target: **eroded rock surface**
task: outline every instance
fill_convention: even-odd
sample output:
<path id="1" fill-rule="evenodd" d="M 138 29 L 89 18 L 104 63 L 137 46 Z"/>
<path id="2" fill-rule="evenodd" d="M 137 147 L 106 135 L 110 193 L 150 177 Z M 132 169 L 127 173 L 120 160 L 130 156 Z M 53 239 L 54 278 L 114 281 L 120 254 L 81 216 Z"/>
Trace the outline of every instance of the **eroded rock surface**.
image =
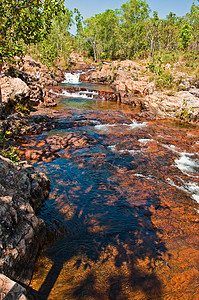
<path id="1" fill-rule="evenodd" d="M 45 225 L 43 221 L 35 215 L 35 211 L 40 207 L 47 197 L 50 185 L 49 179 L 42 173 L 37 173 L 32 166 L 27 164 L 26 162 L 22 163 L 18 166 L 13 163 L 9 160 L 0 156 L 0 231 L 1 235 L 0 242 L 0 272 L 13 279 L 26 284 L 30 279 L 36 256 L 38 251 L 45 239 Z"/>

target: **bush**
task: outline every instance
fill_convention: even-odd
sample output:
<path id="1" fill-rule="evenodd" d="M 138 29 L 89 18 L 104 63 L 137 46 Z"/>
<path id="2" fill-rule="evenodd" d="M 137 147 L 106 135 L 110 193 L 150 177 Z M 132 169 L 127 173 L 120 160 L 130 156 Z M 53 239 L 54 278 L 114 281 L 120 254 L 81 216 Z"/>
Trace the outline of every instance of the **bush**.
<path id="1" fill-rule="evenodd" d="M 172 89 L 174 85 L 173 84 L 173 79 L 174 81 L 173 75 L 169 72 L 163 72 L 161 75 L 157 76 L 155 80 L 156 88 L 162 89 L 163 88 L 167 88 Z"/>
<path id="2" fill-rule="evenodd" d="M 18 165 L 19 157 L 19 153 L 18 149 L 15 148 L 11 146 L 8 147 L 10 148 L 3 150 L 2 151 L 2 155 L 6 158 L 10 159 L 13 162 Z"/>

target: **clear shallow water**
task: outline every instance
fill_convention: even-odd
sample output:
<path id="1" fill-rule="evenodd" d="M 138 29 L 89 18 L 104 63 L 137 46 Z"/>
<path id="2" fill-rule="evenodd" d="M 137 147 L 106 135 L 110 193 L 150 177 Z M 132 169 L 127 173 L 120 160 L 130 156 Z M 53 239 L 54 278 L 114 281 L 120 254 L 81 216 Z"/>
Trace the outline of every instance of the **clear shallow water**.
<path id="1" fill-rule="evenodd" d="M 128 114 L 131 108 L 127 106 L 119 106 L 115 103 L 106 103 L 81 99 L 62 98 L 58 107 L 61 111 L 60 120 L 68 119 L 76 125 L 65 128 L 44 132 L 46 136 L 67 136 L 72 133 L 85 137 L 86 141 L 82 146 L 61 151 L 62 156 L 50 162 L 37 162 L 35 166 L 46 173 L 51 180 L 51 193 L 39 212 L 39 216 L 45 220 L 49 233 L 48 245 L 38 259 L 31 286 L 37 293 L 38 299 L 179 299 L 186 296 L 196 299 L 193 290 L 197 297 L 198 288 L 196 284 L 197 278 L 192 271 L 197 261 L 198 254 L 191 236 L 196 234 L 198 226 L 194 221 L 198 215 L 199 184 L 197 163 L 199 147 L 197 143 L 199 139 L 198 131 L 194 127 L 179 126 L 174 123 L 157 121 L 139 122 L 129 119 Z M 67 107 L 73 108 L 66 117 Z"/>
<path id="2" fill-rule="evenodd" d="M 82 109 L 95 110 L 108 110 L 115 111 L 117 110 L 122 111 L 131 112 L 132 110 L 129 106 L 121 103 L 110 102 L 106 101 L 102 101 L 93 99 L 77 98 L 73 97 L 71 98 L 61 97 L 63 98 L 59 100 L 58 105 L 53 109 L 58 110 L 68 108 Z M 136 110 L 139 111 L 139 109 Z"/>

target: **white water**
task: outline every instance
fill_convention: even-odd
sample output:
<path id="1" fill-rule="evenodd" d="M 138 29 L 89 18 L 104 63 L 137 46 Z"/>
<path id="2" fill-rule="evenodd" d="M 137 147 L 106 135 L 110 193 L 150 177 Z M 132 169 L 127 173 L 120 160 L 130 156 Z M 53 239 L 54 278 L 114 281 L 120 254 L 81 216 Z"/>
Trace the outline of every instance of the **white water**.
<path id="1" fill-rule="evenodd" d="M 97 125 L 96 124 L 95 129 L 106 132 L 107 130 L 108 132 L 109 128 L 114 127 L 119 127 L 124 126 L 129 128 L 130 129 L 134 129 L 141 128 L 146 126 L 146 122 L 140 123 L 139 124 L 136 120 L 132 120 L 134 121 L 130 124 L 123 123 L 121 124 L 115 123 L 117 124 L 103 124 Z"/>
<path id="2" fill-rule="evenodd" d="M 176 166 L 184 173 L 188 175 L 193 174 L 198 172 L 199 168 L 199 164 L 198 160 L 190 158 L 190 156 L 194 155 L 195 154 L 187 153 L 181 153 L 179 158 L 175 159 Z"/>
<path id="3" fill-rule="evenodd" d="M 130 155 L 134 155 L 142 152 L 142 150 L 126 150 L 128 149 L 122 150 L 118 150 L 116 149 L 117 145 L 116 143 L 115 145 L 111 145 L 107 147 L 111 150 L 111 151 L 123 154 L 129 153 Z"/>
<path id="4" fill-rule="evenodd" d="M 65 73 L 65 81 L 64 79 L 63 83 L 69 83 L 76 84 L 80 83 L 79 79 L 80 75 L 80 73 L 73 73 L 75 74 L 69 73 Z"/>
<path id="5" fill-rule="evenodd" d="M 62 92 L 61 93 L 57 93 L 52 90 L 50 90 L 50 92 L 56 95 L 62 96 L 70 98 L 78 98 L 89 99 L 93 99 L 94 94 L 95 95 L 98 95 L 98 93 L 93 91 L 81 91 L 73 93 L 67 92 L 69 91 L 62 90 Z"/>
<path id="6" fill-rule="evenodd" d="M 142 144 L 146 145 L 148 142 L 152 142 L 155 140 L 151 139 L 139 139 L 138 141 Z"/>
<path id="7" fill-rule="evenodd" d="M 174 183 L 170 178 L 167 178 L 168 183 L 173 186 L 189 194 L 190 194 L 190 195 L 193 199 L 199 203 L 199 186 L 194 182 L 188 181 L 190 182 L 185 182 L 182 178 L 181 180 L 183 184 L 182 186 L 179 186 Z"/>

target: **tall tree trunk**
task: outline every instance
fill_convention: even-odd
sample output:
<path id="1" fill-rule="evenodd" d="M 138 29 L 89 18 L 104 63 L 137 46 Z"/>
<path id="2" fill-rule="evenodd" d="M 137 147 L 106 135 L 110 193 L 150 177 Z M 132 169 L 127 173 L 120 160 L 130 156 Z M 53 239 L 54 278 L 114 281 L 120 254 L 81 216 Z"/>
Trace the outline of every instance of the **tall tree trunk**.
<path id="1" fill-rule="evenodd" d="M 97 58 L 96 49 L 96 43 L 97 42 L 93 41 L 93 47 L 94 57 L 94 61 L 97 62 Z"/>

